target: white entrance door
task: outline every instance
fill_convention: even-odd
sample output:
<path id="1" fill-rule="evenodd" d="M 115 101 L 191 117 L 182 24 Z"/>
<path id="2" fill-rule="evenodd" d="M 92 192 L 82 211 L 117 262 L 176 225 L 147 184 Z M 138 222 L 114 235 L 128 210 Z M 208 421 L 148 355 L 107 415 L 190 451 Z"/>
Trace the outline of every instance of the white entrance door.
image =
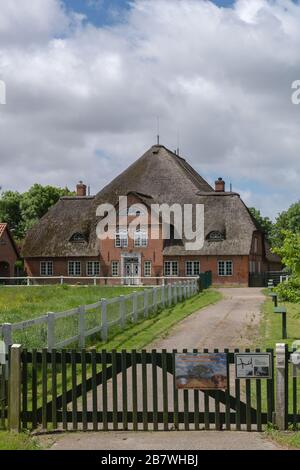
<path id="1" fill-rule="evenodd" d="M 125 269 L 124 268 L 125 272 L 124 274 L 125 278 L 125 284 L 130 285 L 135 285 L 139 284 L 139 263 L 135 260 L 125 260 L 125 265 L 124 263 Z"/>

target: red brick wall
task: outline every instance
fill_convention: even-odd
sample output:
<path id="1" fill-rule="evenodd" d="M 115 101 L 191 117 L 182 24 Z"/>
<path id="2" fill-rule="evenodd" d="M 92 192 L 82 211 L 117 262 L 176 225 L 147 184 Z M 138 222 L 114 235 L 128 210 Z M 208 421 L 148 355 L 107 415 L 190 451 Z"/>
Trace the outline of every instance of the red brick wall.
<path id="1" fill-rule="evenodd" d="M 181 256 L 176 257 L 165 257 L 165 261 L 166 260 L 178 261 L 179 265 L 179 276 L 186 276 L 185 262 L 189 260 L 200 260 L 200 268 L 201 272 L 212 271 L 212 280 L 214 285 L 218 285 L 233 284 L 239 285 L 248 286 L 248 276 L 249 256 Z M 218 276 L 218 260 L 232 260 L 233 264 L 233 276 Z"/>
<path id="2" fill-rule="evenodd" d="M 99 258 L 95 257 L 91 258 L 81 257 L 59 258 L 47 258 L 27 258 L 25 261 L 25 269 L 28 275 L 34 277 L 40 277 L 40 261 L 53 261 L 53 276 L 68 276 L 68 261 L 81 261 L 81 276 L 87 276 L 87 269 L 86 265 L 87 261 L 99 261 Z"/>
<path id="3" fill-rule="evenodd" d="M 7 231 L 5 231 L 0 241 L 0 277 L 11 277 L 15 275 L 15 264 L 18 259 L 18 257 L 15 250 Z M 1 265 L 2 262 L 9 263 L 9 269 L 3 269 L 3 265 Z"/>

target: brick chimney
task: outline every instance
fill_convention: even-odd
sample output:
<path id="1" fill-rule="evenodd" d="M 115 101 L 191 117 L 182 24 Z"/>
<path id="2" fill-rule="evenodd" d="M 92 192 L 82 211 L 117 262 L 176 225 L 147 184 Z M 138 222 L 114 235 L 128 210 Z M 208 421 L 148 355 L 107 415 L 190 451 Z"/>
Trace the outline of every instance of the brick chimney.
<path id="1" fill-rule="evenodd" d="M 84 197 L 86 196 L 86 192 L 87 186 L 81 181 L 80 180 L 76 187 L 76 195 L 79 197 Z"/>
<path id="2" fill-rule="evenodd" d="M 220 177 L 219 176 L 218 180 L 215 181 L 215 191 L 218 192 L 224 192 L 225 190 L 225 181 Z"/>

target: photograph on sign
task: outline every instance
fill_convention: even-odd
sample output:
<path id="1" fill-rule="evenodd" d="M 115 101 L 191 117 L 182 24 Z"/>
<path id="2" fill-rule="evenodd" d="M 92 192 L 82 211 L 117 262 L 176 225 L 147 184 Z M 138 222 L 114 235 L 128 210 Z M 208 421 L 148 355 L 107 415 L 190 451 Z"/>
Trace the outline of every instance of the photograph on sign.
<path id="1" fill-rule="evenodd" d="M 208 353 L 204 354 L 198 353 L 177 353 L 175 359 L 176 385 L 178 389 L 195 389 L 206 390 L 227 389 L 227 355 L 224 353 Z"/>
<path id="2" fill-rule="evenodd" d="M 271 357 L 271 353 L 236 353 L 235 356 L 236 378 L 272 378 Z"/>

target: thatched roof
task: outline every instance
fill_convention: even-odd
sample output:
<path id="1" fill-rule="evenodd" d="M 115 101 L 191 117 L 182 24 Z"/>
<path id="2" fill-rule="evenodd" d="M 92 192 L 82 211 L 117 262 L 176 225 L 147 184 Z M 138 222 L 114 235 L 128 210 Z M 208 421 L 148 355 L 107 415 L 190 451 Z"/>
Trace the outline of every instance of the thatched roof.
<path id="1" fill-rule="evenodd" d="M 93 197 L 62 197 L 30 231 L 28 232 L 23 246 L 22 255 L 27 258 L 32 257 L 53 257 L 76 256 L 97 256 L 99 252 L 98 244 L 94 245 L 91 239 L 92 207 Z M 76 233 L 81 233 L 86 237 L 86 242 L 76 243 L 70 242 L 70 238 Z"/>
<path id="2" fill-rule="evenodd" d="M 217 193 L 186 161 L 163 146 L 153 146 L 141 157 L 100 191 L 94 198 L 88 197 L 62 198 L 40 221 L 27 235 L 23 250 L 24 257 L 55 256 L 97 256 L 99 252 L 99 245 L 96 235 L 96 210 L 99 204 L 106 202 L 116 205 L 119 197 L 133 192 L 145 203 L 155 203 L 204 204 L 205 208 L 205 237 L 212 231 L 218 230 L 225 234 L 225 240 L 216 242 L 205 241 L 203 249 L 199 252 L 190 252 L 194 255 L 235 255 L 249 254 L 253 232 L 258 229 L 254 220 L 237 193 Z M 187 253 L 179 243 L 173 246 L 168 243 L 163 253 L 167 255 L 182 255 Z M 71 236 L 76 232 L 85 233 L 87 242 L 82 244 L 69 242 Z"/>

